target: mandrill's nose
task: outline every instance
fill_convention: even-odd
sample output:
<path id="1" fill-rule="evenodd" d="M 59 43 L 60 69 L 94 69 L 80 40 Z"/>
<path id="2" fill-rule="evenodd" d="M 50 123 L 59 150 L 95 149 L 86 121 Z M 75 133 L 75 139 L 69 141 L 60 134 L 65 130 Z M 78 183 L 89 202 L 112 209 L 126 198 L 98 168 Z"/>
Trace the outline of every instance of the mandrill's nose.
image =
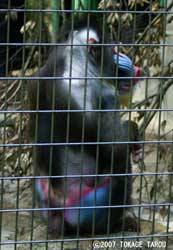
<path id="1" fill-rule="evenodd" d="M 134 68 L 135 73 L 135 77 L 140 77 L 140 68 L 137 66 L 133 66 Z"/>
<path id="2" fill-rule="evenodd" d="M 118 69 L 118 76 L 121 77 L 130 77 L 130 79 L 126 78 L 122 79 L 124 78 L 119 79 L 118 84 L 118 88 L 120 96 L 119 99 L 122 106 L 128 107 L 130 102 L 134 87 L 140 81 L 141 77 L 146 75 L 146 72 L 142 69 L 139 67 L 134 65 L 131 59 L 126 55 L 122 53 L 118 52 L 114 49 L 113 54 L 114 61 Z"/>
<path id="3" fill-rule="evenodd" d="M 142 68 L 140 68 L 137 66 L 133 66 L 134 70 L 134 77 L 137 79 L 133 79 L 134 83 L 136 83 L 141 80 L 142 80 L 141 77 L 143 77 L 147 76 L 147 72 Z"/>

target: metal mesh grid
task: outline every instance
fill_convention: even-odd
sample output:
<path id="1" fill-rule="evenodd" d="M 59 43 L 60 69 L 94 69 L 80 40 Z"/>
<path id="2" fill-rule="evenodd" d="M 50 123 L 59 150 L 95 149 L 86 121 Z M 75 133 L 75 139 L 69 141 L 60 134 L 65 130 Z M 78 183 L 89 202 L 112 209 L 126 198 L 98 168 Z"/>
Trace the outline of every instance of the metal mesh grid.
<path id="1" fill-rule="evenodd" d="M 171 28 L 172 22 L 172 1 L 164 1 L 164 7 L 160 1 L 150 1 L 142 5 L 136 1 L 96 1 L 94 8 L 89 0 L 85 7 L 85 1 L 62 1 L 58 3 L 54 1 L 5 1 L 0 2 L 0 98 L 0 127 L 1 131 L 0 144 L 0 166 L 1 176 L 0 211 L 1 249 L 124 249 L 141 247 L 141 249 L 172 249 L 171 237 L 173 236 L 172 219 L 172 165 L 173 161 L 172 144 L 172 106 L 171 102 L 172 84 L 172 65 L 171 50 L 173 45 Z M 84 75 L 73 76 L 74 62 L 75 33 L 71 33 L 71 41 L 67 42 L 68 33 L 62 39 L 61 26 L 71 18 L 70 29 L 74 31 L 76 16 L 81 15 L 86 17 L 87 38 L 89 39 L 90 17 L 93 13 L 100 18 L 99 23 L 101 27 L 101 40 L 93 46 L 96 50 L 101 47 L 100 74 L 88 75 L 88 70 L 90 66 L 90 58 L 88 54 L 81 64 L 81 69 L 84 65 Z M 119 75 L 117 66 L 114 76 L 104 75 L 104 48 L 116 47 L 117 53 L 121 52 L 131 58 L 133 63 L 144 69 L 145 74 L 137 77 L 141 80 L 132 93 L 132 85 L 135 76 Z M 105 107 L 103 102 L 104 94 L 98 94 L 98 106 L 93 107 L 87 99 L 87 82 L 93 83 L 98 82 L 102 87 L 104 82 L 113 81 L 114 99 L 119 98 L 120 93 L 119 86 L 121 81 L 127 80 L 130 86 L 128 107 Z M 103 124 L 109 123 L 110 115 L 121 117 L 121 121 L 132 120 L 138 124 L 139 132 L 139 140 L 130 139 L 131 133 L 129 126 L 121 128 L 126 131 L 126 138 L 116 140 L 120 132 L 116 127 L 110 127 L 113 131 L 112 139 L 108 140 L 106 126 L 101 124 L 104 114 L 109 118 Z M 54 48 L 53 56 L 57 53 L 59 47 L 63 49 L 70 47 L 69 68 L 69 75 L 60 75 L 57 68 L 62 66 L 55 55 L 53 63 L 49 63 L 53 73 L 41 74 L 34 75 L 34 71 L 41 72 L 50 52 Z M 67 104 L 58 108 L 58 85 L 62 81 L 68 81 L 68 92 L 64 94 L 68 97 Z M 128 171 L 129 161 L 129 155 L 132 155 L 131 147 L 141 144 L 142 158 L 137 164 L 132 163 L 132 172 Z M 79 92 L 75 102 L 79 101 L 83 95 L 83 106 L 77 109 L 73 102 L 73 84 L 83 80 L 84 84 L 83 92 Z M 48 188 L 46 204 L 38 201 L 37 180 L 45 180 Z M 120 196 L 120 187 L 111 189 L 118 177 L 123 179 L 123 197 L 124 203 L 116 204 L 111 201 L 112 193 L 116 192 L 116 197 Z M 140 230 L 129 232 L 124 214 L 131 211 L 136 224 L 140 224 Z M 112 217 L 111 212 L 113 208 L 123 208 L 122 224 L 118 227 L 117 223 L 112 227 Z M 125 159 L 123 165 L 123 170 L 118 170 L 118 156 L 114 158 L 120 146 L 127 145 Z M 97 128 L 94 132 L 94 138 L 90 139 L 91 130 L 87 130 L 87 121 L 89 113 L 96 118 Z M 89 195 L 93 194 L 93 201 L 82 205 L 82 197 L 85 202 L 86 194 L 83 189 L 86 178 L 94 180 L 94 185 L 86 184 Z M 102 194 L 101 202 L 97 204 L 98 190 L 103 190 L 106 179 L 110 180 L 110 187 L 106 193 L 107 203 L 102 202 L 105 196 Z M 95 151 L 95 156 L 87 159 L 87 167 L 91 164 L 94 157 L 94 167 L 86 171 L 84 163 L 87 149 Z M 76 226 L 66 217 L 66 211 L 78 211 Z M 68 168 L 71 160 L 75 161 L 79 154 L 80 164 L 69 175 Z M 34 92 L 30 100 L 32 108 L 28 108 L 28 84 L 35 83 Z M 100 209 L 100 221 L 107 215 L 100 228 L 105 228 L 105 232 L 97 233 L 98 216 L 96 207 Z M 92 210 L 92 222 L 89 215 L 84 224 L 80 221 L 80 217 L 85 210 Z M 80 181 L 74 193 L 73 188 L 68 188 L 70 178 Z M 128 197 L 128 182 L 132 182 L 132 203 L 125 201 Z M 28 124 L 30 119 L 34 119 L 32 126 L 34 135 L 32 140 L 28 131 Z M 73 200 L 79 192 L 79 202 L 67 206 L 67 199 Z M 82 51 L 90 46 L 89 41 L 78 45 Z M 58 126 L 61 116 L 66 121 L 66 125 L 62 128 Z M 77 129 L 81 122 L 82 126 L 79 130 L 79 135 L 73 135 L 73 128 Z M 70 152 L 79 147 L 77 154 L 73 159 Z M 59 157 L 59 148 L 63 148 L 63 157 Z M 56 197 L 54 201 L 56 205 L 52 205 L 52 191 Z M 46 170 L 38 168 L 41 160 Z M 103 153 L 109 158 L 108 162 L 101 157 Z M 64 165 L 62 172 L 56 165 Z M 37 148 L 42 148 L 41 155 L 37 152 Z M 78 9 L 83 2 L 85 9 Z M 73 116 L 76 123 L 71 126 Z M 109 147 L 111 156 L 106 154 Z M 49 94 L 51 101 L 46 103 Z M 50 83 L 51 87 L 43 91 Z M 102 136 L 102 125 L 105 130 Z M 62 129 L 58 133 L 56 127 Z M 55 230 L 49 227 L 51 223 Z M 61 220 L 57 223 L 60 214 Z M 65 137 L 60 137 L 63 132 Z M 39 99 L 45 98 L 45 102 Z M 44 149 L 48 148 L 48 154 Z M 48 211 L 44 218 L 44 212 Z M 109 98 L 105 100 L 109 103 Z"/>

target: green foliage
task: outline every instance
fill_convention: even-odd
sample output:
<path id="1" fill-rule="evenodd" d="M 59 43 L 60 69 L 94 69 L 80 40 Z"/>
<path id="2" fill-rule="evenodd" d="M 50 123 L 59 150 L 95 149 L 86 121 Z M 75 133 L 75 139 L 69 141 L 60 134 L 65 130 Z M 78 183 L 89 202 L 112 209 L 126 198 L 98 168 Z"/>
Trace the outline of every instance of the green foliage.
<path id="1" fill-rule="evenodd" d="M 50 7 L 51 7 L 52 0 L 43 0 L 39 1 L 31 0 L 26 0 L 26 7 L 29 9 L 38 9 L 43 7 L 43 6 L 47 8 Z"/>

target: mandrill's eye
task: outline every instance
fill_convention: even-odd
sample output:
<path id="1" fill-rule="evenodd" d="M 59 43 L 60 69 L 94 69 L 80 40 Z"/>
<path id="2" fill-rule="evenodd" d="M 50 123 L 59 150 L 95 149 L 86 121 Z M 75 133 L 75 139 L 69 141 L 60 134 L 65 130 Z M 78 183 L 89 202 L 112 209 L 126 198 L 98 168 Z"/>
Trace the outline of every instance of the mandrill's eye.
<path id="1" fill-rule="evenodd" d="M 89 42 L 88 51 L 88 52 L 94 56 L 95 56 L 97 48 L 98 47 L 94 45 L 99 43 L 93 38 L 90 38 L 88 44 Z"/>

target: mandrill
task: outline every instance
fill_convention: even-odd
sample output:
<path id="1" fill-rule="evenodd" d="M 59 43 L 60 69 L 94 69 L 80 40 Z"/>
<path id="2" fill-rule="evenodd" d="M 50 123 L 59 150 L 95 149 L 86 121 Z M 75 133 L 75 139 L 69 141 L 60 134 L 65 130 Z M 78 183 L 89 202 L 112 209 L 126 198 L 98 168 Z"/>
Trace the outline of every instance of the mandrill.
<path id="1" fill-rule="evenodd" d="M 85 22 L 79 22 L 72 31 L 66 31 L 66 37 L 50 54 L 46 63 L 34 76 L 41 77 L 39 81 L 31 79 L 28 84 L 30 108 L 39 112 L 30 114 L 30 125 L 31 135 L 35 143 L 39 143 L 34 148 L 34 167 L 36 175 L 50 176 L 50 181 L 45 177 L 36 180 L 36 188 L 39 204 L 44 209 L 43 217 L 48 219 L 49 230 L 58 234 L 62 231 L 61 224 L 66 232 L 91 233 L 93 228 L 95 233 L 106 233 L 109 227 L 110 233 L 121 229 L 122 223 L 125 229 L 136 231 L 138 227 L 134 217 L 130 224 L 128 219 L 123 223 L 124 209 L 120 206 L 131 204 L 132 181 L 131 176 L 126 174 L 131 174 L 131 167 L 130 154 L 140 150 L 140 146 L 132 141 L 138 141 L 138 129 L 136 123 L 129 121 L 121 121 L 120 116 L 119 92 L 113 83 L 116 71 L 122 70 L 123 65 L 122 60 L 116 60 L 113 46 L 100 46 L 102 36 L 96 23 L 89 25 Z M 126 68 L 131 69 L 131 76 L 136 75 L 132 64 Z M 128 92 L 130 88 L 130 80 L 124 89 Z M 121 81 L 119 81 L 119 86 L 121 90 Z M 128 65 L 128 60 L 124 57 Z"/>

